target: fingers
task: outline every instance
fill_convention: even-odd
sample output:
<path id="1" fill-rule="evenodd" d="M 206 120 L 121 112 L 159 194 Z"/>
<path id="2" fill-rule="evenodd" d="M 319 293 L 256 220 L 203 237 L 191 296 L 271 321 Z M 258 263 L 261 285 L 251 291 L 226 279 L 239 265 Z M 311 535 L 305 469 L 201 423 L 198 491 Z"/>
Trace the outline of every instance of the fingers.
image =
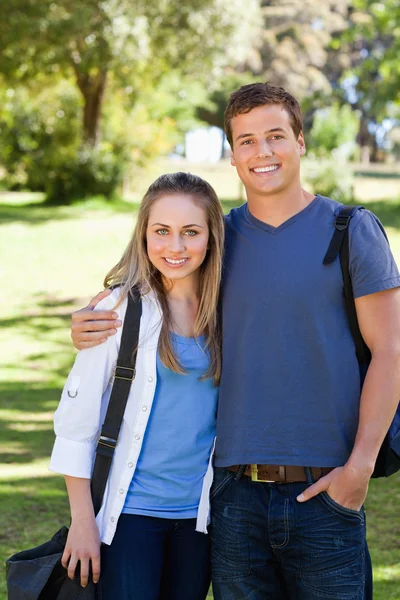
<path id="1" fill-rule="evenodd" d="M 79 332 L 91 332 L 98 331 L 103 332 L 109 330 L 113 330 L 121 325 L 121 320 L 113 318 L 105 321 L 103 316 L 101 319 L 92 320 L 93 319 L 76 322 L 73 323 L 71 328 L 73 332 L 81 333 Z M 90 313 L 91 316 L 97 313 Z"/>
<path id="2" fill-rule="evenodd" d="M 69 559 L 71 555 L 71 550 L 67 547 L 66 547 L 62 556 L 61 561 L 62 566 L 66 569 L 68 568 L 68 565 Z"/>
<path id="3" fill-rule="evenodd" d="M 76 555 L 75 554 L 71 554 L 69 562 L 67 568 L 67 572 L 68 576 L 72 581 L 75 577 L 75 572 L 78 560 Z"/>
<path id="4" fill-rule="evenodd" d="M 73 553 L 66 549 L 62 557 L 61 563 L 63 567 L 67 569 L 68 577 L 72 580 L 75 578 L 78 562 L 80 562 L 80 583 L 82 587 L 87 587 L 89 580 L 89 565 L 91 559 L 92 571 L 92 578 L 94 583 L 98 583 L 100 576 L 100 552 L 93 553 L 91 557 L 88 555 L 82 555 L 80 558 L 78 553 Z"/>
<path id="5" fill-rule="evenodd" d="M 89 577 L 89 558 L 87 557 L 81 557 L 80 562 L 80 582 L 82 587 L 86 587 L 88 583 Z"/>
<path id="6" fill-rule="evenodd" d="M 323 477 L 320 479 L 305 490 L 297 497 L 297 502 L 305 502 L 322 492 L 326 490 L 329 486 L 329 480 L 327 477 Z"/>
<path id="7" fill-rule="evenodd" d="M 108 322 L 116 320 L 118 318 L 118 314 L 114 311 L 110 310 L 94 311 L 89 309 L 86 307 L 83 309 L 81 309 L 72 313 L 72 321 L 73 325 L 77 325 L 88 322 L 95 322 L 103 320 Z"/>
<path id="8" fill-rule="evenodd" d="M 99 581 L 100 575 L 100 553 L 96 556 L 92 556 L 92 574 L 93 582 L 96 583 Z"/>
<path id="9" fill-rule="evenodd" d="M 88 307 L 92 309 L 96 307 L 99 302 L 110 294 L 112 290 L 110 289 L 105 289 L 99 293 L 89 301 Z"/>

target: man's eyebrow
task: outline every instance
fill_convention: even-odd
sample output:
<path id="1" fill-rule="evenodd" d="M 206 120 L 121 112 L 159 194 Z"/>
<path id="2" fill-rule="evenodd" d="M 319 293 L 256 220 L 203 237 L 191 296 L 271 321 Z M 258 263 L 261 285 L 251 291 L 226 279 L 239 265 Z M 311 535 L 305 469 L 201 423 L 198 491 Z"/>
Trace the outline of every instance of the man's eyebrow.
<path id="1" fill-rule="evenodd" d="M 184 225 L 182 228 L 184 229 L 194 227 L 204 228 L 204 227 L 198 224 L 192 223 L 193 224 Z M 155 226 L 157 225 L 166 228 L 170 228 L 170 226 L 168 225 L 156 222 L 157 223 L 154 223 L 150 226 Z"/>
<path id="2" fill-rule="evenodd" d="M 265 134 L 277 132 L 282 132 L 286 131 L 284 129 L 280 127 L 275 127 L 277 128 L 272 128 L 268 130 L 265 130 L 264 133 Z M 238 136 L 237 135 L 236 141 L 237 141 L 244 138 L 250 137 L 256 135 L 253 133 L 243 133 Z"/>

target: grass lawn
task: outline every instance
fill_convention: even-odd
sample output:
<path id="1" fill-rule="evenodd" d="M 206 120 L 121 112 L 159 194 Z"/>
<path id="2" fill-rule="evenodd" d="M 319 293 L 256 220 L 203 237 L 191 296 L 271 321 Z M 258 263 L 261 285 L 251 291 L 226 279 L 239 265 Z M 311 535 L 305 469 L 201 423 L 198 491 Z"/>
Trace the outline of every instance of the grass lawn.
<path id="1" fill-rule="evenodd" d="M 133 203 L 120 201 L 111 206 L 99 200 L 93 200 L 70 207 L 52 208 L 41 206 L 39 196 L 0 195 L 0 243 L 1 269 L 3 285 L 0 300 L 1 337 L 0 344 L 0 451 L 1 455 L 0 480 L 0 500 L 3 525 L 0 531 L 0 562 L 15 551 L 43 542 L 62 523 L 68 523 L 68 503 L 62 478 L 51 474 L 47 469 L 53 439 L 52 414 L 57 404 L 62 386 L 73 360 L 74 353 L 69 338 L 70 311 L 85 304 L 91 295 L 102 288 L 102 280 L 106 272 L 119 258 L 125 246 L 134 222 L 136 207 Z M 372 481 L 367 504 L 369 535 L 375 578 L 375 599 L 380 600 L 400 599 L 400 522 L 398 514 L 400 503 L 400 476 L 395 476 L 386 481 Z M 368 206 L 380 216 L 388 230 L 393 250 L 400 263 L 400 201 L 373 200 Z M 0 582 L 0 600 L 7 598 L 2 576 Z M 227 197 L 225 184 L 216 187 L 222 197 Z M 236 200 L 225 200 L 225 209 L 235 204 Z M 232 187 L 230 197 L 237 197 Z"/>

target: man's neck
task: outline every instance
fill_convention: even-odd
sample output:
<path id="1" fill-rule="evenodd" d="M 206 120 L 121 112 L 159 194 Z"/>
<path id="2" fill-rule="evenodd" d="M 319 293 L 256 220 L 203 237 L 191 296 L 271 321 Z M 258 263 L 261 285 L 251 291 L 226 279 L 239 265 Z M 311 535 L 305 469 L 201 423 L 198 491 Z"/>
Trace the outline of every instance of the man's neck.
<path id="1" fill-rule="evenodd" d="M 292 192 L 286 190 L 284 194 L 269 195 L 267 196 L 253 196 L 249 194 L 247 199 L 250 213 L 256 218 L 265 223 L 274 227 L 278 227 L 293 216 L 301 211 L 312 202 L 315 196 L 300 187 L 299 189 Z"/>

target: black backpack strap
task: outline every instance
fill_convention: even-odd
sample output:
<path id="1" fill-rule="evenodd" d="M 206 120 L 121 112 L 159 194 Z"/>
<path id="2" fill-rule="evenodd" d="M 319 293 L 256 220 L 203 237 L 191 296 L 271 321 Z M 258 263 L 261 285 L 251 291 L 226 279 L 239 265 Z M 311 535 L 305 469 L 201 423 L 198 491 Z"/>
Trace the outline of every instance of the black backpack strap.
<path id="1" fill-rule="evenodd" d="M 344 295 L 349 324 L 355 346 L 357 359 L 360 365 L 368 365 L 371 359 L 371 353 L 364 341 L 359 326 L 357 316 L 352 284 L 349 267 L 349 241 L 348 228 L 350 220 L 355 213 L 362 207 L 343 206 L 340 211 L 335 220 L 335 230 L 323 262 L 326 265 L 332 263 L 339 254 L 344 286 Z"/>
<path id="2" fill-rule="evenodd" d="M 323 261 L 324 266 L 334 262 L 334 261 L 339 253 L 344 241 L 345 237 L 347 238 L 349 222 L 352 217 L 360 207 L 343 206 L 334 221 L 335 230 L 328 249 Z"/>
<path id="3" fill-rule="evenodd" d="M 119 352 L 114 374 L 114 380 L 109 403 L 104 423 L 102 427 L 96 450 L 96 455 L 91 483 L 91 489 L 95 515 L 100 510 L 112 462 L 132 382 L 135 376 L 135 368 L 141 316 L 142 310 L 141 299 L 138 290 L 132 289 L 128 296 L 128 303 L 123 328 Z"/>

